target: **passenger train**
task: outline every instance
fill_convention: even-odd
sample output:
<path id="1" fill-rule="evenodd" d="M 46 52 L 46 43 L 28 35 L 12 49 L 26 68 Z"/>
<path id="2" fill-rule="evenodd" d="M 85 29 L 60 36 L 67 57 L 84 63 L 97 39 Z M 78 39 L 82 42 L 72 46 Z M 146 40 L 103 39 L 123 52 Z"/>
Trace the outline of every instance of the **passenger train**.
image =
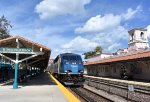
<path id="1" fill-rule="evenodd" d="M 61 82 L 66 85 L 82 85 L 84 81 L 83 75 L 84 69 L 83 63 L 80 55 L 71 53 L 64 53 L 59 55 L 58 55 L 54 60 L 49 69 L 51 74 L 55 75 L 53 76 L 55 77 Z"/>

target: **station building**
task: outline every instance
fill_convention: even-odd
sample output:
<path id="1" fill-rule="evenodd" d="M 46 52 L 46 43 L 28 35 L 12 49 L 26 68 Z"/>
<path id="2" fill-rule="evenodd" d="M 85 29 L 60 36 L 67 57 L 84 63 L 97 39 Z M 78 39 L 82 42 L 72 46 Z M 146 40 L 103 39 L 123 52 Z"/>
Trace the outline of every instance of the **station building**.
<path id="1" fill-rule="evenodd" d="M 118 78 L 122 78 L 126 75 L 128 79 L 135 80 L 150 80 L 150 52 L 148 40 L 147 29 L 141 28 L 136 28 L 129 31 L 128 30 L 129 35 L 128 44 L 128 48 L 122 49 L 120 49 L 116 52 L 112 54 L 110 54 L 102 58 L 103 54 L 89 59 L 87 59 L 87 63 L 84 64 L 85 68 L 85 73 L 89 75 L 105 77 Z"/>

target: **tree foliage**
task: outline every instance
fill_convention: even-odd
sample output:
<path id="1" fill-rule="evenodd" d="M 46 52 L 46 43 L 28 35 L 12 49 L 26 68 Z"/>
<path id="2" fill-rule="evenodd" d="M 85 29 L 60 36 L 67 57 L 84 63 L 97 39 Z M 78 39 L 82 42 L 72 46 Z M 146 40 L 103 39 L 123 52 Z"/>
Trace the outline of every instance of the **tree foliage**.
<path id="1" fill-rule="evenodd" d="M 4 39 L 5 38 L 10 37 L 9 32 L 9 28 L 12 28 L 12 26 L 11 26 L 9 21 L 8 21 L 4 15 L 0 17 L 0 39 Z"/>
<path id="2" fill-rule="evenodd" d="M 100 53 L 101 55 L 102 51 L 102 47 L 101 46 L 97 46 L 94 50 L 95 54 L 99 53 L 98 54 Z"/>
<path id="3" fill-rule="evenodd" d="M 85 55 L 85 59 L 89 58 L 98 54 L 101 54 L 102 52 L 102 47 L 101 46 L 97 46 L 94 50 L 94 51 L 85 52 L 83 55 Z"/>

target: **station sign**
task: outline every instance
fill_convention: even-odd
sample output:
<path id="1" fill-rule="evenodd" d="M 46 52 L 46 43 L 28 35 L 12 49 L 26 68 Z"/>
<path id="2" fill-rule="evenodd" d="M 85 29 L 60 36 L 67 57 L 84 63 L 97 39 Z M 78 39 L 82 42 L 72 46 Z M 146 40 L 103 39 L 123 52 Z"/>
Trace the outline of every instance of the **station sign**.
<path id="1" fill-rule="evenodd" d="M 128 85 L 128 90 L 130 91 L 134 91 L 134 86 L 132 85 Z"/>
<path id="2" fill-rule="evenodd" d="M 0 52 L 32 52 L 32 48 L 12 48 L 4 47 L 0 47 Z"/>

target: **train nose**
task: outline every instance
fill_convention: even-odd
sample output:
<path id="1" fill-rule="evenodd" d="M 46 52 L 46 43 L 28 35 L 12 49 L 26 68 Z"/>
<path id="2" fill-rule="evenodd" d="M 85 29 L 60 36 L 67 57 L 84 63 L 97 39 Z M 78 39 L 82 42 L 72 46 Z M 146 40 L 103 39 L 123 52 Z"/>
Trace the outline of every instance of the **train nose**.
<path id="1" fill-rule="evenodd" d="M 71 65 L 71 68 L 72 72 L 77 73 L 78 71 L 78 65 Z"/>

